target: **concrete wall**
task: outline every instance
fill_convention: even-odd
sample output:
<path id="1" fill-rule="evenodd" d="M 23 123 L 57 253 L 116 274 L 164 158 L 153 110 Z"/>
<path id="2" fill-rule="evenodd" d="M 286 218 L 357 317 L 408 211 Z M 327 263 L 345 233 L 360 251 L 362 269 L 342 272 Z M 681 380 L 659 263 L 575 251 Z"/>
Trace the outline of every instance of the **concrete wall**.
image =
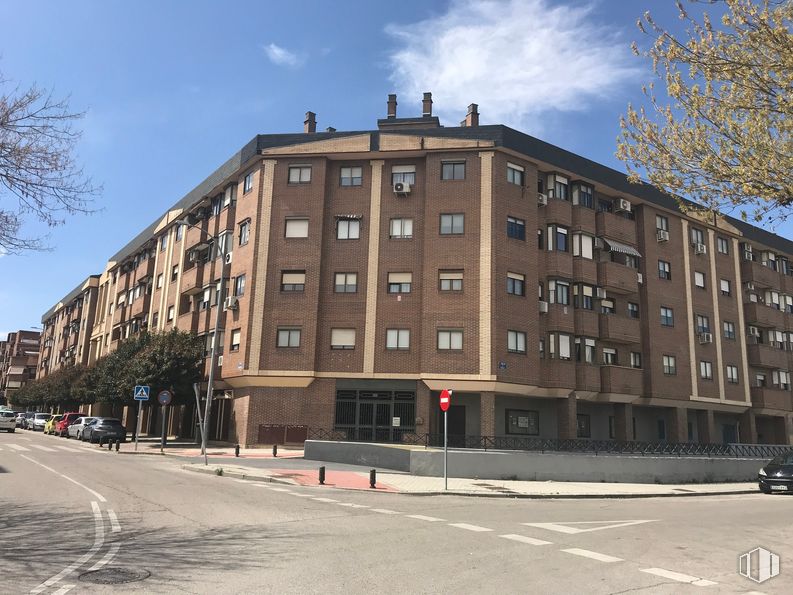
<path id="1" fill-rule="evenodd" d="M 755 481 L 758 469 L 767 461 L 761 459 L 712 458 L 700 457 L 664 457 L 521 452 L 513 451 L 453 450 L 449 449 L 449 476 L 454 477 L 485 479 L 550 480 L 559 481 L 638 483 L 701 483 L 743 481 Z M 305 445 L 305 459 L 364 465 L 410 472 L 422 476 L 441 476 L 443 472 L 443 451 L 438 449 L 411 448 L 373 444 L 307 441 Z"/>

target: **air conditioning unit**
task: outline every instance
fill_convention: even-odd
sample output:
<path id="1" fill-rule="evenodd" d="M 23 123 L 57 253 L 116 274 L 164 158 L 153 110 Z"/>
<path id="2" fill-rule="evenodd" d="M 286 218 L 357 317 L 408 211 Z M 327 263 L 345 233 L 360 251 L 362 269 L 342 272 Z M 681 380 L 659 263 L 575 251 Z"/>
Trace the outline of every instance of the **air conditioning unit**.
<path id="1" fill-rule="evenodd" d="M 223 355 L 219 355 L 217 358 L 217 365 L 218 367 L 222 367 L 223 363 Z"/>
<path id="2" fill-rule="evenodd" d="M 394 183 L 393 188 L 394 193 L 399 194 L 409 194 L 411 191 L 411 185 L 403 182 Z"/>
<path id="3" fill-rule="evenodd" d="M 548 313 L 548 309 L 549 305 L 547 301 L 541 301 L 543 300 L 539 301 L 539 312 L 542 313 Z"/>
<path id="4" fill-rule="evenodd" d="M 703 333 L 699 333 L 699 343 L 701 344 L 705 344 L 712 343 L 713 340 L 712 335 L 710 332 L 701 332 Z"/>
<path id="5" fill-rule="evenodd" d="M 702 243 L 693 243 L 694 253 L 699 255 L 704 254 L 706 254 L 706 245 Z"/>
<path id="6" fill-rule="evenodd" d="M 599 299 L 607 299 L 606 289 L 599 287 L 597 288 L 596 289 L 596 297 Z"/>
<path id="7" fill-rule="evenodd" d="M 239 302 L 238 297 L 234 296 L 230 296 L 225 299 L 224 305 L 224 309 L 229 310 L 234 310 L 238 309 Z"/>
<path id="8" fill-rule="evenodd" d="M 667 230 L 659 229 L 657 231 L 657 241 L 660 242 L 664 242 L 669 240 L 669 233 Z"/>
<path id="9" fill-rule="evenodd" d="M 232 262 L 233 254 L 229 252 L 230 253 L 226 253 L 224 258 L 225 262 L 225 264 L 231 264 Z"/>
<path id="10" fill-rule="evenodd" d="M 543 206 L 547 206 L 548 202 L 548 197 L 547 195 L 542 193 L 538 193 L 538 205 Z"/>
<path id="11" fill-rule="evenodd" d="M 614 207 L 616 211 L 620 211 L 629 212 L 631 211 L 631 205 L 629 201 L 625 199 L 617 199 L 614 203 Z"/>

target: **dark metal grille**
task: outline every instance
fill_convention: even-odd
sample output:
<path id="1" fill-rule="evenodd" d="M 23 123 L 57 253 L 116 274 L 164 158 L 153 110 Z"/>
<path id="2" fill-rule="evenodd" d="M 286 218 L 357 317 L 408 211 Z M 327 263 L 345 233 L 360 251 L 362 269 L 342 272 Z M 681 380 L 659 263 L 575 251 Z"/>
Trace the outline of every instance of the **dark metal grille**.
<path id="1" fill-rule="evenodd" d="M 371 441 L 378 442 L 401 442 L 403 435 L 415 432 L 415 393 L 410 391 L 368 391 L 338 390 L 337 394 L 333 435 L 339 436 L 339 440 Z M 393 424 L 398 420 L 398 425 Z"/>

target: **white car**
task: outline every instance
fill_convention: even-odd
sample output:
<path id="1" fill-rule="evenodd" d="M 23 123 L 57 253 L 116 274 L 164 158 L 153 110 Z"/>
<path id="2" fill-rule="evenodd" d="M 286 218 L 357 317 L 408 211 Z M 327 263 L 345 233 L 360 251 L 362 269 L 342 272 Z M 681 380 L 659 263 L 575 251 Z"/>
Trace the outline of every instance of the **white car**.
<path id="1" fill-rule="evenodd" d="M 15 432 L 16 426 L 16 412 L 7 410 L 2 410 L 0 413 L 0 430 L 4 430 L 10 433 Z"/>
<path id="2" fill-rule="evenodd" d="M 67 434 L 69 438 L 75 437 L 79 440 L 81 439 L 83 430 L 89 423 L 95 419 L 94 417 L 89 417 L 80 417 L 72 424 L 67 428 Z"/>

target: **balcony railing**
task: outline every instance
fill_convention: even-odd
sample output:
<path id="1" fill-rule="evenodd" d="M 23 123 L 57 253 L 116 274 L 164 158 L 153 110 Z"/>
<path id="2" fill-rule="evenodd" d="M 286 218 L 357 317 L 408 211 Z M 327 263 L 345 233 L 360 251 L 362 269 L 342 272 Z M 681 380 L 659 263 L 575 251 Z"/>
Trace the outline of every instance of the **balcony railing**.
<path id="1" fill-rule="evenodd" d="M 627 394 L 638 395 L 642 393 L 643 385 L 643 370 L 639 368 L 635 368 L 622 366 L 605 365 L 600 368 L 601 374 L 601 392 L 608 393 Z"/>
<path id="2" fill-rule="evenodd" d="M 606 340 L 621 343 L 639 343 L 641 337 L 639 319 L 620 316 L 613 314 L 599 314 L 599 338 Z"/>
<path id="3" fill-rule="evenodd" d="M 598 212 L 595 216 L 597 235 L 609 238 L 630 244 L 636 244 L 636 222 L 620 216 L 616 214 L 605 212 Z"/>
<path id="4" fill-rule="evenodd" d="M 758 407 L 788 411 L 793 410 L 793 396 L 790 390 L 775 389 L 767 387 L 751 387 L 750 389 L 752 404 Z"/>
<path id="5" fill-rule="evenodd" d="M 785 350 L 774 347 L 770 345 L 748 343 L 747 348 L 748 361 L 750 365 L 760 367 L 788 370 L 789 362 L 789 353 Z"/>
<path id="6" fill-rule="evenodd" d="M 785 324 L 785 315 L 783 311 L 777 309 L 758 302 L 749 302 L 744 305 L 745 313 L 745 317 L 747 324 L 773 328 L 784 328 Z"/>
<path id="7" fill-rule="evenodd" d="M 634 269 L 619 263 L 608 261 L 603 261 L 598 263 L 598 285 L 609 291 L 620 294 L 630 294 L 638 292 L 638 272 Z"/>

